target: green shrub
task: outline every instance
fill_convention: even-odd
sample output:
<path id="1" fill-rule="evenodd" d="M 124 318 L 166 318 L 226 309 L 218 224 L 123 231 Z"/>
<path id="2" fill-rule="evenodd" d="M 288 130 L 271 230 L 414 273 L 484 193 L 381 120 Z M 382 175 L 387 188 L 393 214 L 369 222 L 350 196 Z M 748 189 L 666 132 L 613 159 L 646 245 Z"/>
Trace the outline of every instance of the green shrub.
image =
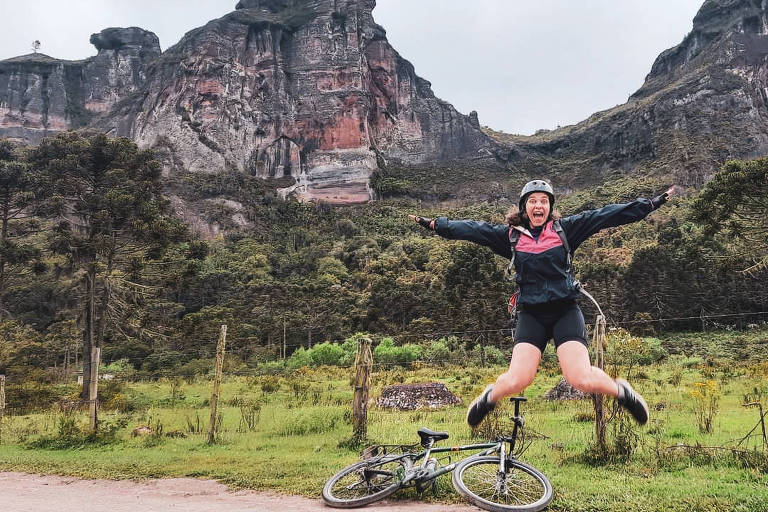
<path id="1" fill-rule="evenodd" d="M 136 409 L 136 404 L 125 391 L 125 384 L 122 380 L 116 379 L 100 381 L 98 393 L 99 397 L 99 407 L 104 410 L 110 410 L 122 412 L 129 412 Z"/>
<path id="2" fill-rule="evenodd" d="M 194 380 L 195 377 L 200 376 L 206 376 L 212 373 L 215 368 L 215 359 L 193 359 L 183 364 L 178 371 L 179 375 L 190 381 Z"/>
<path id="3" fill-rule="evenodd" d="M 660 361 L 667 357 L 668 353 L 664 348 L 660 339 L 656 338 L 644 338 L 644 351 L 638 355 L 638 364 L 643 365 L 649 365 Z"/>
<path id="4" fill-rule="evenodd" d="M 719 411 L 719 404 L 722 397 L 722 392 L 715 381 L 711 380 L 701 382 L 695 382 L 689 394 L 692 399 L 693 410 L 696 417 L 700 433 L 704 433 L 709 434 L 713 432 L 714 425 L 714 421 Z"/>
<path id="5" fill-rule="evenodd" d="M 241 417 L 238 432 L 251 432 L 256 430 L 259 420 L 261 408 L 262 406 L 260 402 L 254 400 L 246 399 L 240 401 L 239 406 Z"/>
<path id="6" fill-rule="evenodd" d="M 378 364 L 406 366 L 420 357 L 421 353 L 421 347 L 414 344 L 407 344 L 400 346 L 394 346 L 394 342 L 392 338 L 384 338 L 374 351 L 374 361 Z"/>
<path id="7" fill-rule="evenodd" d="M 424 349 L 422 353 L 422 358 L 427 362 L 435 364 L 442 365 L 450 361 L 452 354 L 446 343 L 442 340 L 430 342 Z"/>
<path id="8" fill-rule="evenodd" d="M 289 369 L 294 369 L 311 366 L 312 362 L 311 356 L 308 350 L 301 347 L 293 353 L 288 359 L 286 364 Z"/>
<path id="9" fill-rule="evenodd" d="M 289 380 L 289 384 L 290 388 L 294 394 L 295 399 L 299 399 L 300 396 L 305 397 L 310 387 L 309 383 L 294 378 Z"/>
<path id="10" fill-rule="evenodd" d="M 286 363 L 282 361 L 270 361 L 259 364 L 257 368 L 257 373 L 261 375 L 276 375 L 281 374 L 285 371 L 286 367 Z"/>
<path id="11" fill-rule="evenodd" d="M 128 424 L 128 418 L 122 415 L 112 418 L 100 419 L 98 432 L 94 432 L 79 422 L 75 411 L 64 411 L 57 419 L 57 432 L 52 436 L 43 436 L 29 443 L 29 448 L 41 449 L 64 450 L 92 445 L 96 446 L 110 444 L 117 442 L 117 432 Z"/>
<path id="12" fill-rule="evenodd" d="M 143 361 L 142 370 L 151 374 L 156 377 L 166 376 L 175 373 L 187 360 L 187 356 L 180 352 L 169 350 L 162 350 L 151 354 Z"/>
<path id="13" fill-rule="evenodd" d="M 336 344 L 326 342 L 315 346 L 308 351 L 311 362 L 315 366 L 319 366 L 323 365 L 330 366 L 338 365 L 344 353 L 342 347 Z"/>
<path id="14" fill-rule="evenodd" d="M 699 366 L 703 363 L 703 359 L 700 357 L 686 357 L 680 361 L 680 365 L 685 368 L 695 368 Z"/>
<path id="15" fill-rule="evenodd" d="M 485 360 L 485 365 L 488 366 L 503 365 L 507 363 L 507 358 L 500 349 L 494 346 L 488 346 L 482 347 L 478 345 L 472 350 L 471 359 L 474 364 L 482 364 L 483 356 Z M 484 356 L 482 352 L 484 349 Z"/>
<path id="16" fill-rule="evenodd" d="M 8 385 L 6 388 L 6 406 L 17 414 L 25 414 L 30 412 L 48 409 L 59 401 L 61 397 L 70 394 L 74 389 L 74 387 L 45 384 L 38 382 L 31 381 L 16 385 Z"/>
<path id="17" fill-rule="evenodd" d="M 130 380 L 136 375 L 136 370 L 128 358 L 123 358 L 103 366 L 100 370 L 100 375 L 105 375 L 109 374 L 113 375 L 115 379 L 124 380 Z"/>
<path id="18" fill-rule="evenodd" d="M 261 379 L 261 388 L 263 393 L 268 394 L 276 392 L 280 389 L 280 379 L 275 376 L 266 376 Z"/>
<path id="19" fill-rule="evenodd" d="M 363 334 L 357 334 L 344 341 L 341 347 L 343 353 L 339 360 L 339 366 L 350 366 L 354 365 L 358 349 L 359 342 L 358 340 L 360 336 L 366 336 Z"/>
<path id="20" fill-rule="evenodd" d="M 124 393 L 125 386 L 122 381 L 115 379 L 109 380 L 99 380 L 98 393 L 99 402 L 103 405 L 109 402 L 117 395 Z"/>
<path id="21" fill-rule="evenodd" d="M 125 393 L 116 393 L 107 400 L 103 401 L 100 400 L 101 406 L 104 410 L 112 410 L 122 412 L 126 412 L 134 410 L 135 406 L 131 399 Z"/>

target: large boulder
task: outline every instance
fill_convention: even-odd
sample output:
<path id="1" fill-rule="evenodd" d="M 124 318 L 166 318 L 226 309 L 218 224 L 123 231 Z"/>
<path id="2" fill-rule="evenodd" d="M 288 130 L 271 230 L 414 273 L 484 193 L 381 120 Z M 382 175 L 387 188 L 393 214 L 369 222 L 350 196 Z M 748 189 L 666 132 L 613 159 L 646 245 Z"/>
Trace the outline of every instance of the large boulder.
<path id="1" fill-rule="evenodd" d="M 402 410 L 435 409 L 449 406 L 462 404 L 461 398 L 455 395 L 442 383 L 418 383 L 416 384 L 404 384 L 389 386 L 383 390 L 381 396 L 377 399 L 376 403 L 379 407 L 386 408 L 392 408 Z"/>
<path id="2" fill-rule="evenodd" d="M 545 399 L 549 401 L 558 400 L 575 400 L 590 399 L 591 396 L 573 387 L 563 378 L 561 378 L 557 385 L 545 393 Z"/>
<path id="3" fill-rule="evenodd" d="M 142 50 L 148 54 L 152 54 L 156 57 L 162 54 L 158 37 L 152 32 L 137 27 L 119 28 L 114 27 L 102 30 L 100 33 L 92 34 L 90 40 L 91 44 L 95 46 L 98 51 L 107 50 L 119 50 L 129 47 L 133 47 Z"/>

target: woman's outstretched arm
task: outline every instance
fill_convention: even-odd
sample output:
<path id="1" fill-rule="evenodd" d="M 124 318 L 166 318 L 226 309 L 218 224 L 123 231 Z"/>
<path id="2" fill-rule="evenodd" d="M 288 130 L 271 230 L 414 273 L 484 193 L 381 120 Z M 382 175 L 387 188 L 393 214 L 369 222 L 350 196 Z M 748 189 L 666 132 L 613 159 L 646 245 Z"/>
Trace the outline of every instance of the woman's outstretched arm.
<path id="1" fill-rule="evenodd" d="M 497 254 L 507 258 L 511 258 L 511 247 L 509 239 L 509 226 L 500 224 L 468 220 L 449 220 L 444 217 L 432 219 L 409 215 L 410 219 L 429 229 L 435 230 L 437 234 L 444 238 L 456 240 L 467 240 L 488 247 Z"/>
<path id="2" fill-rule="evenodd" d="M 602 208 L 587 211 L 561 219 L 561 224 L 566 235 L 572 252 L 590 236 L 606 228 L 619 226 L 641 220 L 665 203 L 675 192 L 674 186 L 662 194 L 652 199 L 641 198 L 628 203 L 608 205 Z"/>

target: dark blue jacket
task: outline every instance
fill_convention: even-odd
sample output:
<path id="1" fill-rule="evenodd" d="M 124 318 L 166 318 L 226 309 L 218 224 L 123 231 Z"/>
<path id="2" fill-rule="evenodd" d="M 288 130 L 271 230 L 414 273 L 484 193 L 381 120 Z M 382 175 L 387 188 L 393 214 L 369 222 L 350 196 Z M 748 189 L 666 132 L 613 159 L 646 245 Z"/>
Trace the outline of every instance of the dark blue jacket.
<path id="1" fill-rule="evenodd" d="M 572 275 L 567 272 L 567 256 L 561 240 L 552 228 L 552 221 L 548 221 L 537 240 L 526 230 L 522 230 L 516 246 L 515 265 L 516 279 L 520 292 L 517 304 L 533 306 L 561 300 L 575 299 L 579 294 Z M 639 199 L 630 203 L 609 205 L 599 209 L 587 211 L 561 219 L 560 223 L 572 252 L 576 250 L 588 237 L 605 228 L 618 226 L 641 220 L 654 210 L 649 199 Z M 496 254 L 511 259 L 510 226 L 467 220 L 451 220 L 441 217 L 436 219 L 435 230 L 440 236 L 450 239 L 466 240 L 490 247 Z"/>

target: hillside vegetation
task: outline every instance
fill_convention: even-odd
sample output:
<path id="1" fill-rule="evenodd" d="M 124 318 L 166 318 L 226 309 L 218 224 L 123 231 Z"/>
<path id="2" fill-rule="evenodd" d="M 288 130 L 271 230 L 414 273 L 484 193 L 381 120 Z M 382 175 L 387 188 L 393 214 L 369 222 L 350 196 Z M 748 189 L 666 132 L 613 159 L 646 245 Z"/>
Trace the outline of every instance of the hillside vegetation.
<path id="1" fill-rule="evenodd" d="M 6 143 L 2 159 L 5 212 L 0 269 L 1 339 L 0 370 L 13 379 L 63 367 L 73 368 L 90 342 L 102 347 L 105 363 L 124 359 L 149 378 L 212 358 L 219 325 L 228 324 L 232 351 L 249 368 L 279 356 L 284 344 L 287 355 L 320 342 L 341 340 L 361 331 L 394 337 L 396 344 L 429 342 L 454 332 L 470 345 L 499 346 L 509 341 L 505 304 L 512 288 L 502 279 L 506 261 L 477 245 L 444 240 L 408 221 L 407 213 L 502 222 L 510 200 L 456 207 L 401 198 L 342 208 L 275 199 L 274 190 L 258 179 L 224 175 L 211 182 L 182 177 L 169 185 L 188 201 L 230 197 L 242 202 L 246 227 L 225 224 L 231 213 L 225 206 L 210 209 L 210 221 L 227 228 L 218 240 L 201 240 L 169 216 L 157 165 L 129 141 L 66 134 L 23 154 Z M 730 163 L 702 192 L 677 198 L 642 222 L 601 232 L 577 250 L 577 276 L 602 305 L 610 323 L 641 333 L 748 326 L 765 322 L 768 306 L 765 260 L 766 160 Z M 651 179 L 620 180 L 559 196 L 557 206 L 565 215 L 658 192 L 663 184 Z M 106 168 L 95 192 L 87 171 Z M 590 304 L 584 304 L 588 323 L 594 318 Z"/>

